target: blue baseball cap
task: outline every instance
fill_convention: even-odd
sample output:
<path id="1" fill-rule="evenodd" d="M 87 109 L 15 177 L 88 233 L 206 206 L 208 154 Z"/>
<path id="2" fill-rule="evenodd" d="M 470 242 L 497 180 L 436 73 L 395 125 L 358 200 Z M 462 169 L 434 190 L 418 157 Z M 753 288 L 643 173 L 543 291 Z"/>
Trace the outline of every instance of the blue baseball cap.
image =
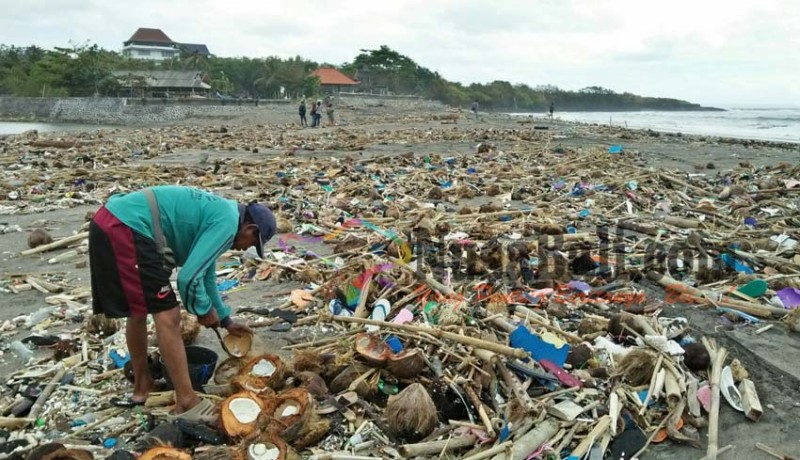
<path id="1" fill-rule="evenodd" d="M 248 204 L 239 204 L 239 209 L 240 213 L 239 224 L 241 225 L 248 221 L 256 225 L 258 229 L 259 237 L 259 243 L 256 247 L 257 254 L 263 259 L 263 245 L 272 238 L 276 232 L 276 220 L 270 209 L 263 205 L 256 202 L 252 202 Z"/>

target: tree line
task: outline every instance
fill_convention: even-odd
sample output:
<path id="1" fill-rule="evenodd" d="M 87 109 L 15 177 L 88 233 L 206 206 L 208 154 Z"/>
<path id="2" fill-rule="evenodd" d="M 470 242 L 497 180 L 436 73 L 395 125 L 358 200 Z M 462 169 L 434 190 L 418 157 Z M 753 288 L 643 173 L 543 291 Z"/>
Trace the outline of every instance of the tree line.
<path id="1" fill-rule="evenodd" d="M 204 56 L 183 49 L 178 57 L 162 62 L 131 59 L 118 52 L 104 49 L 95 44 L 88 43 L 45 49 L 35 46 L 23 47 L 0 45 L 0 95 L 39 97 L 80 97 L 125 95 L 125 84 L 111 74 L 115 71 L 166 70 L 197 70 L 207 74 L 214 92 L 245 98 L 314 97 L 320 94 L 319 80 L 311 75 L 312 71 L 324 65 L 301 57 L 283 58 L 272 56 L 265 58 Z M 528 111 L 546 111 L 551 104 L 561 111 L 593 110 L 598 111 L 625 110 L 700 110 L 701 106 L 677 99 L 645 97 L 594 86 L 575 91 L 564 90 L 552 85 L 531 86 L 501 81 L 466 85 L 451 81 L 386 46 L 371 50 L 363 50 L 351 61 L 335 67 L 360 82 L 357 91 L 390 94 L 414 95 L 443 102 L 448 105 L 465 107 L 477 100 L 483 110 Z"/>

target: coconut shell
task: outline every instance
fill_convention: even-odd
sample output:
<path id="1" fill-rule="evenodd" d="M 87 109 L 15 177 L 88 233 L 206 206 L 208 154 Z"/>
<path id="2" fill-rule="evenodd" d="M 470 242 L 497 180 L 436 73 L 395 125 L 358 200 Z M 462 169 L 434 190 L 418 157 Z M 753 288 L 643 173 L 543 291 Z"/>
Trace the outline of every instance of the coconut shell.
<path id="1" fill-rule="evenodd" d="M 268 401 L 266 407 L 267 412 L 279 427 L 280 437 L 288 442 L 292 442 L 306 432 L 306 426 L 314 410 L 314 401 L 306 389 L 302 388 L 294 388 L 283 392 L 275 396 Z M 293 406 L 296 410 L 290 411 Z M 287 410 L 294 413 L 286 413 Z"/>
<path id="2" fill-rule="evenodd" d="M 191 460 L 192 456 L 188 453 L 182 450 L 169 447 L 154 447 L 143 453 L 139 460 Z"/>
<path id="3" fill-rule="evenodd" d="M 240 335 L 228 334 L 223 338 L 223 342 L 232 355 L 241 358 L 246 357 L 251 350 L 253 337 L 252 334 L 246 334 Z"/>
<path id="4" fill-rule="evenodd" d="M 43 460 L 94 460 L 94 455 L 90 452 L 78 449 L 67 449 L 63 447 L 40 457 L 33 457 L 29 456 L 28 458 L 37 458 Z"/>
<path id="5" fill-rule="evenodd" d="M 278 218 L 276 225 L 276 233 L 281 234 L 292 233 L 294 229 L 292 224 L 290 221 L 283 218 Z"/>
<path id="6" fill-rule="evenodd" d="M 425 369 L 426 365 L 422 352 L 418 349 L 405 350 L 395 355 L 390 355 L 387 362 L 387 369 L 398 378 L 409 379 L 417 376 Z"/>
<path id="7" fill-rule="evenodd" d="M 298 449 L 303 449 L 318 444 L 327 434 L 331 428 L 331 422 L 330 418 L 324 418 L 312 411 L 309 421 L 305 425 L 304 429 L 300 434 L 293 442 L 293 446 Z"/>
<path id="8" fill-rule="evenodd" d="M 266 392 L 271 389 L 273 390 L 278 389 L 283 385 L 284 367 L 283 363 L 277 355 L 265 354 L 257 356 L 248 362 L 242 368 L 238 376 L 233 379 L 231 383 L 238 389 L 245 391 L 251 391 L 257 393 L 261 393 Z M 266 360 L 272 363 L 275 368 L 275 370 L 271 376 L 258 376 L 252 374 L 253 369 L 261 360 Z"/>
<path id="9" fill-rule="evenodd" d="M 420 383 L 414 383 L 397 394 L 389 397 L 385 412 L 388 428 L 397 437 L 413 442 L 419 441 L 432 433 L 438 423 L 438 414 L 435 404 L 425 388 Z"/>
<path id="10" fill-rule="evenodd" d="M 355 351 L 358 357 L 369 366 L 374 367 L 382 367 L 391 355 L 391 349 L 377 336 L 365 333 L 355 336 Z"/>
<path id="11" fill-rule="evenodd" d="M 256 393 L 248 392 L 241 392 L 232 395 L 220 403 L 220 415 L 219 420 L 221 431 L 231 438 L 245 437 L 255 432 L 258 427 L 259 416 L 265 412 L 266 405 Z M 230 404 L 237 399 L 247 399 L 251 400 L 259 407 L 260 413 L 251 423 L 243 423 L 238 420 L 230 408 Z"/>

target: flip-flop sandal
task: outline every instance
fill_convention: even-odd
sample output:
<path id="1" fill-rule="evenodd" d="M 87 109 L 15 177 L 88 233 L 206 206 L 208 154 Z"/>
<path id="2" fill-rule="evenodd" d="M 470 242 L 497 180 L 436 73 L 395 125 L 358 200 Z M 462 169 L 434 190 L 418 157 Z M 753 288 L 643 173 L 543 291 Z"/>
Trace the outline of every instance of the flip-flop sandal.
<path id="1" fill-rule="evenodd" d="M 201 399 L 199 403 L 189 410 L 180 414 L 168 413 L 167 416 L 167 421 L 173 423 L 178 419 L 209 424 L 215 423 L 218 419 L 217 410 L 213 403 L 205 399 Z"/>
<path id="2" fill-rule="evenodd" d="M 126 395 L 122 397 L 112 397 L 110 400 L 110 404 L 113 406 L 123 408 L 134 408 L 140 406 L 145 406 L 146 401 L 134 401 L 132 395 Z"/>

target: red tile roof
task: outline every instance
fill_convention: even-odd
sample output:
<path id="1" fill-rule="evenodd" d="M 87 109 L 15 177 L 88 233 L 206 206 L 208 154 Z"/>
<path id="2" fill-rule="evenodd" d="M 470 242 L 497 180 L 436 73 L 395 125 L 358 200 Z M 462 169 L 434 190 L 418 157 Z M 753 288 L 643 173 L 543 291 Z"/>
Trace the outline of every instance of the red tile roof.
<path id="1" fill-rule="evenodd" d="M 133 42 L 146 42 L 155 43 L 172 44 L 174 43 L 161 29 L 145 28 L 139 28 L 126 43 Z"/>
<path id="2" fill-rule="evenodd" d="M 310 75 L 319 77 L 321 85 L 357 85 L 358 82 L 348 77 L 336 69 L 332 68 L 319 68 Z"/>

